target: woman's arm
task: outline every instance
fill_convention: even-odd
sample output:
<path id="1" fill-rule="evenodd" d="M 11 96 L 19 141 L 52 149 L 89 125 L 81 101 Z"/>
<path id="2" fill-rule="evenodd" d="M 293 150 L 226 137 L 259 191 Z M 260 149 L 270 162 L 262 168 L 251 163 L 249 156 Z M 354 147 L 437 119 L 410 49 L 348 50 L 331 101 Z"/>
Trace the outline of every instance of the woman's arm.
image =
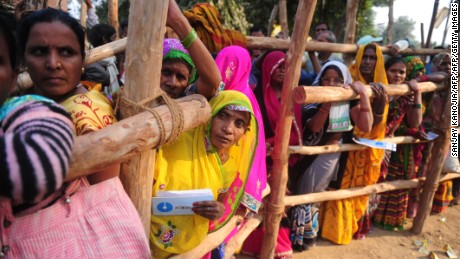
<path id="1" fill-rule="evenodd" d="M 407 120 L 408 126 L 412 128 L 417 128 L 419 127 L 421 123 L 423 118 L 422 115 L 422 98 L 420 90 L 416 80 L 413 79 L 408 82 L 407 83 L 409 87 L 414 93 L 414 105 L 408 110 L 406 118 Z"/>
<path id="2" fill-rule="evenodd" d="M 33 204 L 38 202 L 59 189 L 62 185 L 67 174 L 71 157 L 71 152 L 74 142 L 73 125 L 68 114 L 59 106 L 53 103 L 37 102 L 27 102 L 11 112 L 1 123 L 4 134 L 0 138 L 0 196 L 11 198 L 15 205 L 26 203 Z"/>
<path id="3" fill-rule="evenodd" d="M 373 126 L 379 124 L 383 119 L 386 104 L 388 103 L 388 96 L 386 91 L 382 84 L 378 83 L 372 83 L 371 87 L 375 96 L 375 97 L 371 105 L 372 105 L 373 121 Z"/>
<path id="4" fill-rule="evenodd" d="M 318 132 L 323 128 L 326 121 L 329 115 L 330 110 L 331 106 L 331 103 L 325 103 L 320 106 L 320 107 L 317 113 L 310 119 L 306 121 L 305 126 L 307 128 L 313 133 L 317 133 Z"/>
<path id="5" fill-rule="evenodd" d="M 195 84 L 199 93 L 209 99 L 214 96 L 222 80 L 219 70 L 213 58 L 208 50 L 200 39 L 197 36 L 193 43 L 187 48 L 196 67 L 199 77 Z M 169 5 L 167 19 L 167 25 L 173 29 L 179 37 L 181 41 L 192 31 L 192 27 L 179 8 L 175 0 L 169 0 Z"/>
<path id="6" fill-rule="evenodd" d="M 350 84 L 354 91 L 360 96 L 360 100 L 359 104 L 352 108 L 350 112 L 352 119 L 354 123 L 361 131 L 365 132 L 369 132 L 372 128 L 373 123 L 374 119 L 373 117 L 372 110 L 369 98 L 365 90 L 365 86 L 359 81 Z"/>

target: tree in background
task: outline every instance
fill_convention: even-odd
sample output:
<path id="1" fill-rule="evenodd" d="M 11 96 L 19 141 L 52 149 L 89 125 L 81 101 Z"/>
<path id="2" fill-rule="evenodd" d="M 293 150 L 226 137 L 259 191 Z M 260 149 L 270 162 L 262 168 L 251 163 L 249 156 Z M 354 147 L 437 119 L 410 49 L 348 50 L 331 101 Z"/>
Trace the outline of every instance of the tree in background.
<path id="1" fill-rule="evenodd" d="M 409 39 L 411 43 L 411 45 L 417 48 L 420 47 L 420 42 L 416 41 L 415 38 L 414 32 L 415 30 L 415 26 L 416 22 L 409 17 L 407 16 L 401 16 L 394 22 L 393 29 L 392 31 L 391 29 L 391 34 L 393 38 L 393 41 L 397 41 L 403 39 Z M 387 35 L 388 27 L 386 26 L 379 26 L 378 30 L 380 31 L 382 35 Z"/>
<path id="2" fill-rule="evenodd" d="M 130 4 L 129 0 L 119 0 L 118 3 L 118 19 L 120 22 L 128 21 Z M 100 23 L 108 24 L 108 9 L 107 0 L 102 0 L 96 8 L 96 14 L 98 15 Z"/>

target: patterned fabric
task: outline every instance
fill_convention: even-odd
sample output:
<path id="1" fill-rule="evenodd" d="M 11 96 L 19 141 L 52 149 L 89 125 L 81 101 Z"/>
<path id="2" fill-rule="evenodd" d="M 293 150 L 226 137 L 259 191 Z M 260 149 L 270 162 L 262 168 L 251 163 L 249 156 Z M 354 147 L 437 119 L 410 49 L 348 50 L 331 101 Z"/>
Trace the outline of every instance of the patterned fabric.
<path id="1" fill-rule="evenodd" d="M 199 37 L 210 52 L 217 52 L 226 46 L 235 45 L 246 47 L 246 36 L 237 31 L 223 28 L 221 22 L 221 18 L 217 8 L 207 3 L 200 3 L 195 5 L 192 9 L 184 11 L 184 15 L 195 29 Z"/>
<path id="2" fill-rule="evenodd" d="M 72 96 L 60 103 L 70 114 L 74 123 L 76 134 L 77 136 L 89 133 L 106 127 L 116 122 L 116 120 L 110 101 L 101 92 L 101 84 L 89 84 L 89 82 L 84 82 L 84 86 L 90 90 L 84 94 L 79 94 Z"/>
<path id="3" fill-rule="evenodd" d="M 216 58 L 216 63 L 221 73 L 222 79 L 225 85 L 225 90 L 235 90 L 243 93 L 249 98 L 252 107 L 254 111 L 254 115 L 259 126 L 258 143 L 265 143 L 265 134 L 262 116 L 258 102 L 253 92 L 248 83 L 251 67 L 251 61 L 249 53 L 246 49 L 238 46 L 226 47 L 220 51 Z M 257 146 L 254 156 L 254 158 L 241 203 L 256 214 L 262 202 L 262 191 L 266 188 L 267 182 L 267 176 L 265 158 L 266 160 L 266 146 L 262 144 Z"/>
<path id="4" fill-rule="evenodd" d="M 151 223 L 150 240 L 153 256 L 160 258 L 164 258 L 174 254 L 179 254 L 188 251 L 196 246 L 204 239 L 208 232 L 217 230 L 229 220 L 238 206 L 243 193 L 245 184 L 251 165 L 253 152 L 257 142 L 257 124 L 253 116 L 251 116 L 250 128 L 240 140 L 238 146 L 234 146 L 230 149 L 229 154 L 234 165 L 222 167 L 218 156 L 209 140 L 210 131 L 212 120 L 206 125 L 202 125 L 184 133 L 174 142 L 161 148 L 157 153 L 155 167 L 155 178 L 152 196 L 155 197 L 158 190 L 187 190 L 207 188 L 211 189 L 216 200 L 219 191 L 226 188 L 224 184 L 225 178 L 231 168 L 237 168 L 236 172 L 231 172 L 236 176 L 225 195 L 224 203 L 225 211 L 223 218 L 211 222 L 207 219 L 198 215 L 160 216 L 151 215 Z M 229 90 L 222 92 L 210 101 L 213 117 L 222 109 L 229 105 L 238 105 L 250 108 L 250 103 L 246 96 L 238 92 Z"/>
<path id="5" fill-rule="evenodd" d="M 369 197 L 367 195 L 347 199 L 334 201 L 329 201 L 322 204 L 321 211 L 321 236 L 326 239 L 338 244 L 348 244 L 351 240 L 354 234 L 360 230 L 358 223 L 363 220 L 369 221 L 369 216 L 367 212 Z M 349 152 L 344 175 L 342 180 L 341 189 L 370 185 L 376 183 L 379 177 L 381 163 L 384 157 L 384 150 L 371 148 L 363 150 Z M 370 132 L 364 133 L 355 126 L 354 135 L 364 138 L 377 140 L 385 138 L 385 133 L 388 110 L 388 105 L 384 107 L 383 120 L 378 124 L 373 126 Z M 376 50 L 377 60 L 374 72 L 374 82 L 379 82 L 384 84 L 388 84 L 384 64 L 383 54 L 377 45 L 370 43 L 375 45 Z M 353 79 L 367 84 L 371 82 L 366 82 L 359 69 L 364 51 L 366 45 L 359 47 L 355 63 L 349 67 Z M 359 233 L 362 235 L 367 231 L 363 231 Z M 360 224 L 364 226 L 370 223 Z"/>
<path id="6" fill-rule="evenodd" d="M 421 71 L 423 75 L 426 73 L 425 67 L 423 62 L 420 58 L 411 56 L 407 56 L 409 57 L 405 57 L 404 60 L 407 72 L 406 79 L 407 81 L 413 79 L 415 79 L 415 74 L 416 76 L 417 71 Z"/>
<path id="7" fill-rule="evenodd" d="M 191 71 L 191 75 L 188 82 L 189 84 L 193 83 L 196 79 L 197 75 L 197 71 L 195 66 L 191 58 L 189 53 L 184 47 L 179 40 L 171 38 L 169 39 L 164 39 L 163 52 L 163 61 L 169 59 L 180 59 L 184 61 L 191 66 L 192 70 Z"/>
<path id="8" fill-rule="evenodd" d="M 0 199 L 0 222 L 12 222 L 8 227 L 0 223 L 0 231 L 3 247 L 8 246 L 10 250 L 6 254 L 7 259 L 20 258 L 149 258 L 149 249 L 142 224 L 136 211 L 118 178 L 113 178 L 95 185 L 89 185 L 84 177 L 72 182 L 63 196 L 50 206 L 46 207 L 47 203 L 42 202 L 36 205 L 35 212 L 20 216 L 14 216 L 7 201 Z"/>
<path id="9" fill-rule="evenodd" d="M 74 142 L 73 133 L 73 127 L 68 114 L 59 106 L 52 101 L 43 97 L 34 95 L 27 95 L 8 99 L 0 108 L 0 196 L 10 198 L 13 206 L 23 205 L 27 207 L 40 201 L 62 187 L 70 162 L 71 150 Z"/>

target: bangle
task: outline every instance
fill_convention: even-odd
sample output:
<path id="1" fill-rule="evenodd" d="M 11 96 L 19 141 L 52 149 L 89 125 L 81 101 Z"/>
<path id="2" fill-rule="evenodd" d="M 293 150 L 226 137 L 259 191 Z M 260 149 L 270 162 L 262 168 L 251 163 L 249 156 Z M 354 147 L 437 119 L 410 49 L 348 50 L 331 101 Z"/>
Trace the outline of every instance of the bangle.
<path id="1" fill-rule="evenodd" d="M 360 112 L 370 112 L 371 110 L 371 108 L 368 108 L 360 107 Z"/>
<path id="2" fill-rule="evenodd" d="M 184 48 L 188 49 L 193 43 L 196 39 L 198 35 L 197 34 L 194 28 L 192 28 L 192 30 L 190 32 L 181 42 L 184 47 Z"/>
<path id="3" fill-rule="evenodd" d="M 422 104 L 419 104 L 415 103 L 412 105 L 412 109 L 413 108 L 421 109 L 422 108 Z"/>
<path id="4" fill-rule="evenodd" d="M 320 112 L 329 113 L 329 111 L 323 108 L 319 108 L 319 110 Z"/>
<path id="5" fill-rule="evenodd" d="M 383 117 L 383 113 L 381 114 L 377 114 L 373 112 L 373 115 L 376 117 Z"/>

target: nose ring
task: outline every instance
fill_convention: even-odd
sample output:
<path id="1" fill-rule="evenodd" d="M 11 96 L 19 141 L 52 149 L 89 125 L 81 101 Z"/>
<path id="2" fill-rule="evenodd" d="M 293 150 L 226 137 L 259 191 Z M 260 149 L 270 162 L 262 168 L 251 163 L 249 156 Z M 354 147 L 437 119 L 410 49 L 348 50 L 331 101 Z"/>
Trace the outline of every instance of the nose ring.
<path id="1" fill-rule="evenodd" d="M 59 61 L 56 66 L 57 69 L 61 69 L 62 67 L 62 65 Z"/>

